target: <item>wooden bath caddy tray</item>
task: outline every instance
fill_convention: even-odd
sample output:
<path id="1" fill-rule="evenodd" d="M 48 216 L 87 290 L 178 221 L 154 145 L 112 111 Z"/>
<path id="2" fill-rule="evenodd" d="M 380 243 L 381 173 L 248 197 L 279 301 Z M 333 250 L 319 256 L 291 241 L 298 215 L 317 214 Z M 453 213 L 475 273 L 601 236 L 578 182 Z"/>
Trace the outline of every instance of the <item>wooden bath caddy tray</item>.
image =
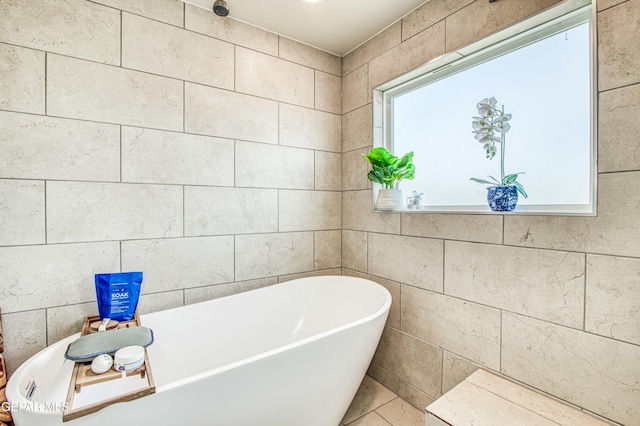
<path id="1" fill-rule="evenodd" d="M 155 393 L 155 385 L 147 352 L 145 349 L 145 359 L 143 365 L 137 369 L 126 373 L 126 377 L 139 376 L 141 380 L 145 380 L 146 385 L 133 391 L 128 392 L 106 399 L 74 407 L 74 402 L 76 395 L 81 393 L 86 387 L 123 378 L 123 373 L 112 369 L 105 373 L 98 375 L 91 370 L 91 362 L 84 363 L 80 362 L 75 363 L 72 373 L 66 401 L 68 409 L 63 412 L 63 422 L 69 421 L 95 412 L 105 407 L 115 403 L 129 401 Z M 91 316 L 84 319 L 81 336 L 95 332 L 89 328 L 91 324 L 100 321 L 99 316 Z M 136 309 L 133 320 L 123 321 L 117 325 L 117 329 L 141 326 L 139 315 Z"/>

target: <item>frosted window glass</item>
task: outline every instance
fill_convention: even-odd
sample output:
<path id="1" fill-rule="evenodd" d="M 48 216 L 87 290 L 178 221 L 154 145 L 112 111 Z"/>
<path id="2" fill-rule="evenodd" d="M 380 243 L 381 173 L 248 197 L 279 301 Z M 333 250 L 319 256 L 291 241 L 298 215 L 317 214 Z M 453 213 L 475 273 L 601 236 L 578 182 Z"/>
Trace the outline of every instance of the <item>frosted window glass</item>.
<path id="1" fill-rule="evenodd" d="M 402 182 L 401 187 L 406 195 L 414 191 L 424 193 L 423 204 L 430 206 L 477 206 L 479 210 L 486 210 L 486 186 L 468 180 L 472 177 L 485 179 L 488 175 L 500 177 L 500 152 L 492 160 L 486 159 L 482 145 L 474 139 L 471 126 L 472 116 L 477 116 L 476 104 L 482 99 L 494 96 L 507 113 L 512 113 L 511 129 L 506 135 L 505 174 L 524 172 L 518 179 L 529 195 L 529 199 L 519 196 L 518 206 L 585 205 L 590 204 L 592 161 L 591 134 L 590 23 L 586 22 L 454 74 L 448 75 L 392 98 L 392 149 L 397 156 L 414 150 L 415 180 Z"/>

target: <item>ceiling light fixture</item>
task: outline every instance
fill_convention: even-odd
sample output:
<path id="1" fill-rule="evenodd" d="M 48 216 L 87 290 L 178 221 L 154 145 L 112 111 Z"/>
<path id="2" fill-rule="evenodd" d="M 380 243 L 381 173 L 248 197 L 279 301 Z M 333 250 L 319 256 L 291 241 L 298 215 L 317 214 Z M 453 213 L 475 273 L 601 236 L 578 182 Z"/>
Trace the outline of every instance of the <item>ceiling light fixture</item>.
<path id="1" fill-rule="evenodd" d="M 299 1 L 306 4 L 315 5 L 322 3 L 327 0 L 301 0 Z"/>

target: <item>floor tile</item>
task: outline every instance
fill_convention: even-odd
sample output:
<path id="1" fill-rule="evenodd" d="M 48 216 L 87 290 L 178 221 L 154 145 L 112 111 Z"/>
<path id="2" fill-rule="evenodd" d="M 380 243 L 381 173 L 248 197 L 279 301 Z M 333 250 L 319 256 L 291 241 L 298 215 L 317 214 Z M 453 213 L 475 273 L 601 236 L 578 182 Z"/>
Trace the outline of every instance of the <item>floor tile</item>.
<path id="1" fill-rule="evenodd" d="M 371 412 L 396 398 L 396 394 L 368 376 L 365 377 L 350 407 L 342 420 L 342 424 L 346 425 L 363 416 Z"/>
<path id="2" fill-rule="evenodd" d="M 382 417 L 393 426 L 423 426 L 425 423 L 425 412 L 419 410 L 400 398 L 397 398 L 374 411 Z"/>
<path id="3" fill-rule="evenodd" d="M 375 412 L 370 412 L 370 413 L 356 420 L 347 426 L 392 426 L 379 415 Z"/>

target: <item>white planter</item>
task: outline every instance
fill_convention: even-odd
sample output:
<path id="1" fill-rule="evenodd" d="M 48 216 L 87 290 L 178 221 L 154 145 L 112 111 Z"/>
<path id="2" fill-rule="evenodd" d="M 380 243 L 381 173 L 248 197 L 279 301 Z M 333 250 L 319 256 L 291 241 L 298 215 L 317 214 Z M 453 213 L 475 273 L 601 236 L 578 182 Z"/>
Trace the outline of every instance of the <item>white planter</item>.
<path id="1" fill-rule="evenodd" d="M 398 189 L 380 189 L 377 196 L 376 205 L 376 209 L 388 211 L 389 210 L 401 210 L 404 206 L 404 202 L 402 194 L 402 190 Z"/>

